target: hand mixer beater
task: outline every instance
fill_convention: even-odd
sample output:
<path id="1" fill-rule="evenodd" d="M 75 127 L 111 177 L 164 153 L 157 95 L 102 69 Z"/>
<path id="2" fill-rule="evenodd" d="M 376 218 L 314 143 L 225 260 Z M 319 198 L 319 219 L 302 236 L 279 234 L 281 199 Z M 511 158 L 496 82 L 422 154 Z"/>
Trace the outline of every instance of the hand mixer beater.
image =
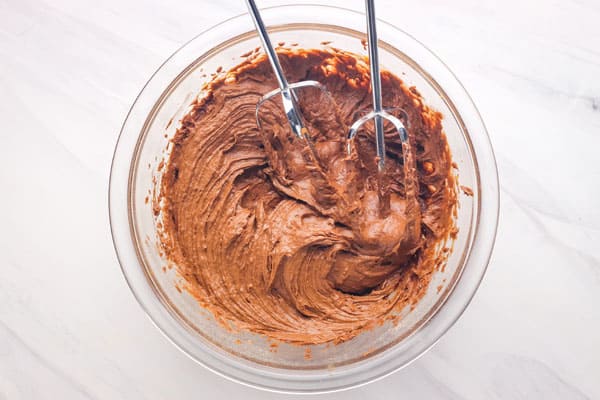
<path id="1" fill-rule="evenodd" d="M 258 103 L 256 109 L 256 116 L 257 122 L 260 128 L 261 122 L 259 116 L 259 111 L 262 105 L 278 94 L 281 94 L 281 100 L 285 114 L 288 120 L 293 133 L 297 138 L 305 140 L 308 144 L 314 159 L 318 160 L 311 139 L 298 103 L 298 97 L 297 90 L 304 88 L 315 88 L 323 92 L 327 98 L 331 99 L 331 95 L 326 91 L 326 87 L 319 82 L 314 80 L 308 80 L 297 82 L 291 84 L 287 81 L 275 50 L 273 47 L 259 11 L 254 0 L 246 0 L 249 12 L 252 18 L 271 66 L 276 77 L 279 88 L 272 91 L 264 95 Z"/>
<path id="2" fill-rule="evenodd" d="M 365 0 L 366 7 L 370 74 L 373 103 L 373 110 L 353 123 L 348 134 L 348 152 L 351 152 L 353 142 L 356 135 L 363 124 L 372 119 L 374 120 L 375 126 L 375 135 L 378 170 L 383 171 L 385 164 L 385 156 L 386 152 L 385 148 L 384 131 L 384 119 L 392 123 L 399 135 L 402 145 L 405 159 L 410 151 L 407 131 L 402 121 L 383 109 L 382 101 L 380 68 L 379 67 L 378 42 L 376 27 L 376 20 L 374 0 Z M 405 160 L 405 165 L 409 164 Z"/>

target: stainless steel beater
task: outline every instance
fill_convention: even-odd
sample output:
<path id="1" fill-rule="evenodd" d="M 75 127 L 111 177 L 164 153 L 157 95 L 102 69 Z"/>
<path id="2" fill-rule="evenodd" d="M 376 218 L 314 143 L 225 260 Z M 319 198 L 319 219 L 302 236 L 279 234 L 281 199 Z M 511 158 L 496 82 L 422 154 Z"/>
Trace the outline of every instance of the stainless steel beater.
<path id="1" fill-rule="evenodd" d="M 317 81 L 311 80 L 302 81 L 290 84 L 287 80 L 285 76 L 277 55 L 273 47 L 264 24 L 254 0 L 246 0 L 249 12 L 252 18 L 266 53 L 278 82 L 279 88 L 272 91 L 264 95 L 258 103 L 256 109 L 256 116 L 257 122 L 260 128 L 259 110 L 261 106 L 275 95 L 280 94 L 283 108 L 292 130 L 295 136 L 308 142 L 314 157 L 316 155 L 311 140 L 298 104 L 298 97 L 295 90 L 308 87 L 313 87 L 322 91 L 330 98 L 332 97 L 327 91 L 324 85 Z"/>
<path id="2" fill-rule="evenodd" d="M 376 150 L 378 167 L 379 171 L 383 171 L 385 164 L 385 156 L 386 152 L 385 147 L 383 119 L 387 120 L 393 124 L 399 135 L 403 149 L 403 155 L 406 164 L 407 152 L 409 151 L 407 130 L 401 120 L 392 115 L 383 109 L 381 90 L 381 80 L 379 64 L 378 43 L 376 28 L 376 20 L 374 0 L 365 0 L 367 20 L 368 44 L 371 83 L 373 102 L 373 110 L 353 123 L 349 130 L 348 137 L 348 153 L 350 153 L 352 148 L 353 140 L 361 126 L 370 119 L 374 119 L 375 127 Z"/>

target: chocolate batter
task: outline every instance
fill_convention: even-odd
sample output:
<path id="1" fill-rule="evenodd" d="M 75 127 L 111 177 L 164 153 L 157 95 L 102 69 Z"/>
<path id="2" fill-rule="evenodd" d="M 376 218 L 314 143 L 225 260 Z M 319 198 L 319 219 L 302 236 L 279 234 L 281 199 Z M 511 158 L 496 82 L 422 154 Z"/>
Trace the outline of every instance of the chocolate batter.
<path id="1" fill-rule="evenodd" d="M 438 249 L 454 229 L 453 216 L 456 205 L 456 189 L 451 170 L 451 157 L 441 124 L 442 115 L 424 105 L 416 88 L 407 88 L 400 79 L 388 72 L 381 74 L 385 107 L 401 107 L 400 115 L 408 127 L 412 150 L 403 149 L 394 130 L 386 132 L 387 155 L 384 175 L 377 175 L 372 123 L 357 136 L 352 155 L 347 156 L 345 138 L 349 125 L 371 108 L 368 66 L 366 59 L 340 50 L 283 50 L 279 56 L 290 82 L 312 79 L 325 84 L 333 97 L 333 102 L 313 88 L 300 93 L 300 104 L 315 146 L 312 152 L 305 141 L 294 138 L 278 101 L 267 102 L 260 111 L 261 129 L 256 125 L 255 108 L 261 96 L 278 86 L 265 57 L 252 57 L 208 85 L 208 95 L 194 104 L 172 141 L 172 149 L 160 187 L 162 222 L 162 248 L 186 283 L 186 289 L 221 322 L 289 343 L 308 344 L 343 341 L 396 316 L 406 306 L 414 305 L 426 292 L 432 273 L 445 261 Z M 405 177 L 402 153 L 413 156 L 412 171 Z"/>

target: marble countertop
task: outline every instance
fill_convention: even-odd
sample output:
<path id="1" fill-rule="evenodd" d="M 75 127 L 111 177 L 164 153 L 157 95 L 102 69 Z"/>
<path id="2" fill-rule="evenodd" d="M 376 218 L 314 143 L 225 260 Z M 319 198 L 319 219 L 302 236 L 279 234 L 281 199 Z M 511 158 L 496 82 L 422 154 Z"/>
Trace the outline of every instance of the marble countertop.
<path id="1" fill-rule="evenodd" d="M 186 399 L 209 398 L 269 399 L 293 397 L 261 392 L 227 381 L 191 361 L 164 338 L 143 313 L 123 279 L 111 242 L 107 206 L 108 177 L 111 159 L 121 123 L 141 87 L 165 58 L 191 37 L 216 22 L 246 11 L 242 0 L 201 1 L 121 0 L 0 0 L 0 227 L 0 399 Z M 600 398 L 600 155 L 600 2 L 595 0 L 539 1 L 424 0 L 414 1 L 377 0 L 380 15 L 409 32 L 437 53 L 459 77 L 473 98 L 487 124 L 497 157 L 501 187 L 501 212 L 496 248 L 483 284 L 465 314 L 432 350 L 407 368 L 368 386 L 322 398 L 375 399 L 584 399 Z M 361 0 L 325 2 L 362 10 Z M 259 0 L 261 7 L 281 3 Z"/>

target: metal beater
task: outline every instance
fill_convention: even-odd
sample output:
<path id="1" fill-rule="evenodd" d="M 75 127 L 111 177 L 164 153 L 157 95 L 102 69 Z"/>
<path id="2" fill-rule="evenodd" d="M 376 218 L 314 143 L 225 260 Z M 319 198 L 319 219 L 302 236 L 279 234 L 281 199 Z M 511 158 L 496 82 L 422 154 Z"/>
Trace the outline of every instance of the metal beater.
<path id="1" fill-rule="evenodd" d="M 278 82 L 279 88 L 272 91 L 264 95 L 258 103 L 256 109 L 256 116 L 257 122 L 260 128 L 259 109 L 263 104 L 277 94 L 281 94 L 281 99 L 284 111 L 295 136 L 308 142 L 311 151 L 316 158 L 316 155 L 308 131 L 304 123 L 304 119 L 300 111 L 298 104 L 298 97 L 296 93 L 297 89 L 309 87 L 313 87 L 323 91 L 330 99 L 331 95 L 327 91 L 324 85 L 317 81 L 309 80 L 289 84 L 285 76 L 277 55 L 273 47 L 264 24 L 254 0 L 246 0 L 249 12 L 252 18 L 266 53 Z"/>
<path id="2" fill-rule="evenodd" d="M 375 127 L 376 150 L 378 167 L 379 171 L 383 171 L 385 164 L 385 148 L 383 119 L 385 119 L 392 123 L 398 132 L 403 148 L 403 156 L 405 159 L 405 168 L 408 164 L 406 159 L 410 150 L 408 142 L 408 136 L 407 131 L 402 121 L 384 110 L 382 105 L 381 84 L 378 50 L 378 42 L 376 28 L 376 20 L 374 0 L 365 0 L 366 7 L 369 57 L 371 83 L 373 102 L 373 110 L 353 123 L 349 130 L 348 137 L 348 153 L 352 152 L 351 151 L 354 138 L 363 124 L 370 119 L 374 119 Z"/>

